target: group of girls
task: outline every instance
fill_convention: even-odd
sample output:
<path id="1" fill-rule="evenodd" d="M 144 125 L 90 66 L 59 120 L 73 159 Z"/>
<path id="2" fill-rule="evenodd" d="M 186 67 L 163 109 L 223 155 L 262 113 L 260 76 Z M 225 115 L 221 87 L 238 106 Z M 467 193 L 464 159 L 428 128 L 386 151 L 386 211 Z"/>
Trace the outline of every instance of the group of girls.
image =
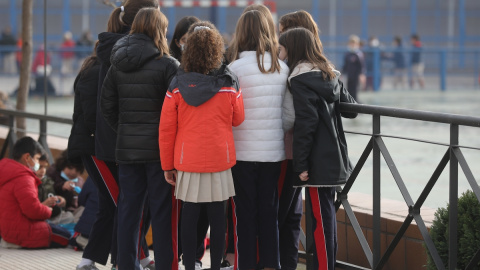
<path id="1" fill-rule="evenodd" d="M 166 41 L 167 20 L 154 0 L 128 1 L 113 11 L 108 24 L 108 32 L 100 34 L 95 56 L 84 64 L 75 88 L 75 105 L 84 108 L 77 115 L 72 133 L 78 122 L 84 122 L 82 138 L 95 146 L 81 155 L 90 174 L 99 188 L 100 210 L 82 259 L 76 269 L 96 269 L 95 262 L 105 264 L 110 248 L 118 269 L 178 269 L 179 251 L 186 270 L 198 269 L 203 250 L 203 239 L 210 225 L 211 269 L 220 270 L 225 249 L 227 209 L 232 209 L 233 241 L 228 241 L 227 252 L 234 251 L 233 269 L 296 269 L 301 215 L 301 187 L 307 187 L 306 194 L 311 197 L 315 246 L 315 269 L 334 269 L 336 249 L 335 187 L 345 183 L 351 171 L 338 105 L 342 102 L 355 102 L 339 79 L 340 74 L 324 55 L 316 24 L 308 12 L 302 11 L 287 14 L 280 19 L 278 39 L 272 15 L 266 6 L 256 4 L 247 7 L 239 18 L 233 42 L 227 45 L 213 24 L 190 17 L 183 18 L 177 26 L 169 48 Z M 144 244 L 145 229 L 151 220 L 155 261 L 150 260 Z M 87 90 L 80 87 L 82 80 L 86 83 L 97 82 L 99 87 Z M 94 235 L 106 242 L 96 247 Z M 118 197 L 117 218 L 113 215 Z"/>

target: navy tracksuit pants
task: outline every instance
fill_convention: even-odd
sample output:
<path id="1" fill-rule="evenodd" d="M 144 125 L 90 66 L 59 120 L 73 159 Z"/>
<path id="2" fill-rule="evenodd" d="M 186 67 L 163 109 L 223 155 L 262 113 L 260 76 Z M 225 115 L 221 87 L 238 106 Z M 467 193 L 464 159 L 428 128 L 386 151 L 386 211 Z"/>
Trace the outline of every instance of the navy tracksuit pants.
<path id="1" fill-rule="evenodd" d="M 237 248 L 235 269 L 244 270 L 257 268 L 257 246 L 258 248 L 258 266 L 261 268 L 280 268 L 279 241 L 277 217 L 278 215 L 278 187 L 277 183 L 280 175 L 281 166 L 281 162 L 253 162 L 237 161 L 237 163 L 232 169 L 232 173 L 234 181 L 236 194 L 233 207 L 236 218 L 236 236 L 235 234 Z"/>
<path id="2" fill-rule="evenodd" d="M 293 187 L 293 183 L 294 177 L 298 177 L 298 174 L 293 171 L 293 165 L 292 160 L 286 160 L 282 162 L 282 168 L 280 177 L 278 182 L 279 198 L 278 224 L 279 230 L 280 263 L 282 270 L 293 270 L 297 269 L 298 258 L 299 240 L 301 229 L 302 207 L 302 188 L 297 188 Z"/>
<path id="3" fill-rule="evenodd" d="M 306 187 L 306 194 L 310 197 L 311 209 L 311 213 L 306 213 L 312 215 L 312 226 L 314 241 L 313 251 L 314 263 L 314 269 L 323 270 L 334 270 L 337 250 L 337 234 L 336 213 L 334 204 L 336 187 Z"/>
<path id="4" fill-rule="evenodd" d="M 178 270 L 177 239 L 177 200 L 174 198 L 172 186 L 166 182 L 163 171 L 159 162 L 152 162 L 150 163 L 126 164 L 119 164 L 119 175 L 120 193 L 118 207 L 118 264 L 120 269 L 140 269 L 138 249 L 139 244 L 140 224 L 144 203 L 147 199 L 150 207 L 156 269 L 169 270 Z"/>

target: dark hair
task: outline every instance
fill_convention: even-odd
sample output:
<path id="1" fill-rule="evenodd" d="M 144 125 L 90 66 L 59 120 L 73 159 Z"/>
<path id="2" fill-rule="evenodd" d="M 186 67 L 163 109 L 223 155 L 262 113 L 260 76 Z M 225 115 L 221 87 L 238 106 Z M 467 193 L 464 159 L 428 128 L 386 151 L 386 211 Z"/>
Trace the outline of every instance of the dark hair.
<path id="1" fill-rule="evenodd" d="M 419 41 L 420 39 L 419 35 L 417 34 L 412 34 L 411 37 L 411 39 L 414 39 L 415 41 Z"/>
<path id="2" fill-rule="evenodd" d="M 144 34 L 151 38 L 154 43 L 156 48 L 160 51 L 160 56 L 161 58 L 164 54 L 169 55 L 168 45 L 166 39 L 166 29 L 168 26 L 168 21 L 164 14 L 156 8 L 142 8 L 137 14 L 133 23 L 132 24 L 132 28 L 129 34 L 139 33 Z"/>
<path id="3" fill-rule="evenodd" d="M 232 62 L 239 58 L 240 53 L 244 51 L 256 51 L 257 62 L 259 70 L 263 73 L 270 73 L 279 72 L 281 68 L 278 58 L 278 42 L 274 33 L 271 33 L 267 17 L 261 12 L 257 10 L 251 10 L 242 14 L 237 23 L 235 37 L 229 49 L 229 61 Z M 270 69 L 266 70 L 264 66 L 264 57 L 266 52 L 270 52 L 272 61 Z"/>
<path id="4" fill-rule="evenodd" d="M 25 153 L 29 153 L 31 157 L 32 157 L 37 154 L 41 155 L 45 153 L 43 147 L 36 141 L 32 138 L 27 136 L 17 140 L 13 147 L 12 152 L 12 158 L 18 162 Z"/>
<path id="5" fill-rule="evenodd" d="M 311 14 L 303 10 L 298 11 L 289 13 L 284 15 L 279 19 L 279 23 L 282 27 L 282 33 L 290 29 L 295 28 L 301 27 L 305 28 L 313 33 L 315 37 L 319 39 L 319 31 L 318 27 Z"/>
<path id="6" fill-rule="evenodd" d="M 143 8 L 148 7 L 159 8 L 158 0 L 126 0 L 123 4 L 124 11 L 122 13 L 121 7 L 115 8 L 112 12 L 107 23 L 107 31 L 114 33 L 120 33 L 124 32 L 125 27 L 131 26 L 138 11 Z"/>
<path id="7" fill-rule="evenodd" d="M 56 171 L 60 172 L 61 171 L 65 168 L 75 168 L 78 172 L 83 173 L 84 169 L 84 164 L 80 161 L 78 162 L 73 160 L 69 160 L 67 150 L 64 150 L 61 154 L 56 160 L 54 166 L 55 164 Z"/>
<path id="8" fill-rule="evenodd" d="M 290 69 L 289 73 L 291 74 L 295 67 L 302 62 L 307 62 L 312 64 L 322 71 L 322 75 L 325 80 L 331 80 L 336 77 L 333 71 L 333 66 L 323 53 L 323 49 L 321 42 L 317 42 L 313 33 L 305 28 L 295 28 L 286 31 L 280 36 L 279 43 L 286 49 L 287 53 L 288 65 Z"/>
<path id="9" fill-rule="evenodd" d="M 395 35 L 394 40 L 398 46 L 401 46 L 402 44 L 402 38 L 400 36 L 396 36 Z"/>
<path id="10" fill-rule="evenodd" d="M 191 25 L 200 21 L 201 20 L 194 16 L 186 16 L 188 17 L 183 17 L 177 24 L 175 28 L 173 36 L 169 46 L 171 55 L 178 60 L 181 60 L 182 53 L 181 49 L 177 46 L 176 41 L 178 41 L 179 42 L 182 37 L 187 33 Z"/>
<path id="11" fill-rule="evenodd" d="M 203 74 L 207 74 L 211 71 L 220 67 L 223 59 L 223 55 L 225 51 L 223 38 L 221 35 L 212 23 L 204 21 L 193 24 L 188 31 L 189 35 L 186 47 L 181 60 L 181 65 L 186 72 L 195 72 Z M 195 30 L 196 27 L 204 27 L 200 29 Z"/>
<path id="12" fill-rule="evenodd" d="M 42 154 L 39 160 L 40 161 L 47 161 L 48 163 L 48 158 L 47 154 Z"/>
<path id="13" fill-rule="evenodd" d="M 99 43 L 99 41 L 97 40 L 94 47 L 92 54 L 84 60 L 84 61 L 79 72 L 79 74 L 82 74 L 87 70 L 93 66 L 97 60 L 96 50 Z"/>

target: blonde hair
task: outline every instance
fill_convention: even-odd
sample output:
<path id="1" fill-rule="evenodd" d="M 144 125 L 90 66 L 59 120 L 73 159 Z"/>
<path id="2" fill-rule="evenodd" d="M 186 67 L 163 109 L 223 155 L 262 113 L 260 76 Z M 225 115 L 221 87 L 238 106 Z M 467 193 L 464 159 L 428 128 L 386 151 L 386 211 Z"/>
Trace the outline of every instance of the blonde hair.
<path id="1" fill-rule="evenodd" d="M 237 23 L 235 37 L 230 47 L 228 60 L 231 62 L 239 58 L 240 53 L 244 51 L 256 51 L 257 62 L 259 70 L 263 73 L 270 73 L 279 72 L 281 68 L 278 57 L 278 42 L 275 34 L 271 32 L 267 18 L 259 10 L 251 10 L 242 14 Z M 264 57 L 266 52 L 270 52 L 272 60 L 271 68 L 267 71 L 264 66 Z"/>
<path id="2" fill-rule="evenodd" d="M 166 38 L 166 30 L 168 26 L 168 21 L 164 14 L 156 8 L 142 8 L 137 14 L 132 24 L 132 28 L 129 34 L 141 33 L 146 35 L 151 38 L 156 46 L 160 52 L 160 58 L 164 55 L 169 55 L 169 50 Z"/>

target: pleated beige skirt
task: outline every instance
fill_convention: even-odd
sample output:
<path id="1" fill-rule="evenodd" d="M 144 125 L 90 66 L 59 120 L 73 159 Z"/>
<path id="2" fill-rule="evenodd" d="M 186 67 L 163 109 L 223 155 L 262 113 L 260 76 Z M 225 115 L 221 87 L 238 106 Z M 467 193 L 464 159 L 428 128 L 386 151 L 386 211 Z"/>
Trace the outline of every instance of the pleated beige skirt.
<path id="1" fill-rule="evenodd" d="M 235 191 L 231 169 L 229 169 L 224 171 L 212 173 L 197 173 L 178 171 L 178 175 L 175 188 L 175 195 L 177 199 L 184 201 L 198 203 L 211 202 L 224 201 L 235 195 Z"/>

